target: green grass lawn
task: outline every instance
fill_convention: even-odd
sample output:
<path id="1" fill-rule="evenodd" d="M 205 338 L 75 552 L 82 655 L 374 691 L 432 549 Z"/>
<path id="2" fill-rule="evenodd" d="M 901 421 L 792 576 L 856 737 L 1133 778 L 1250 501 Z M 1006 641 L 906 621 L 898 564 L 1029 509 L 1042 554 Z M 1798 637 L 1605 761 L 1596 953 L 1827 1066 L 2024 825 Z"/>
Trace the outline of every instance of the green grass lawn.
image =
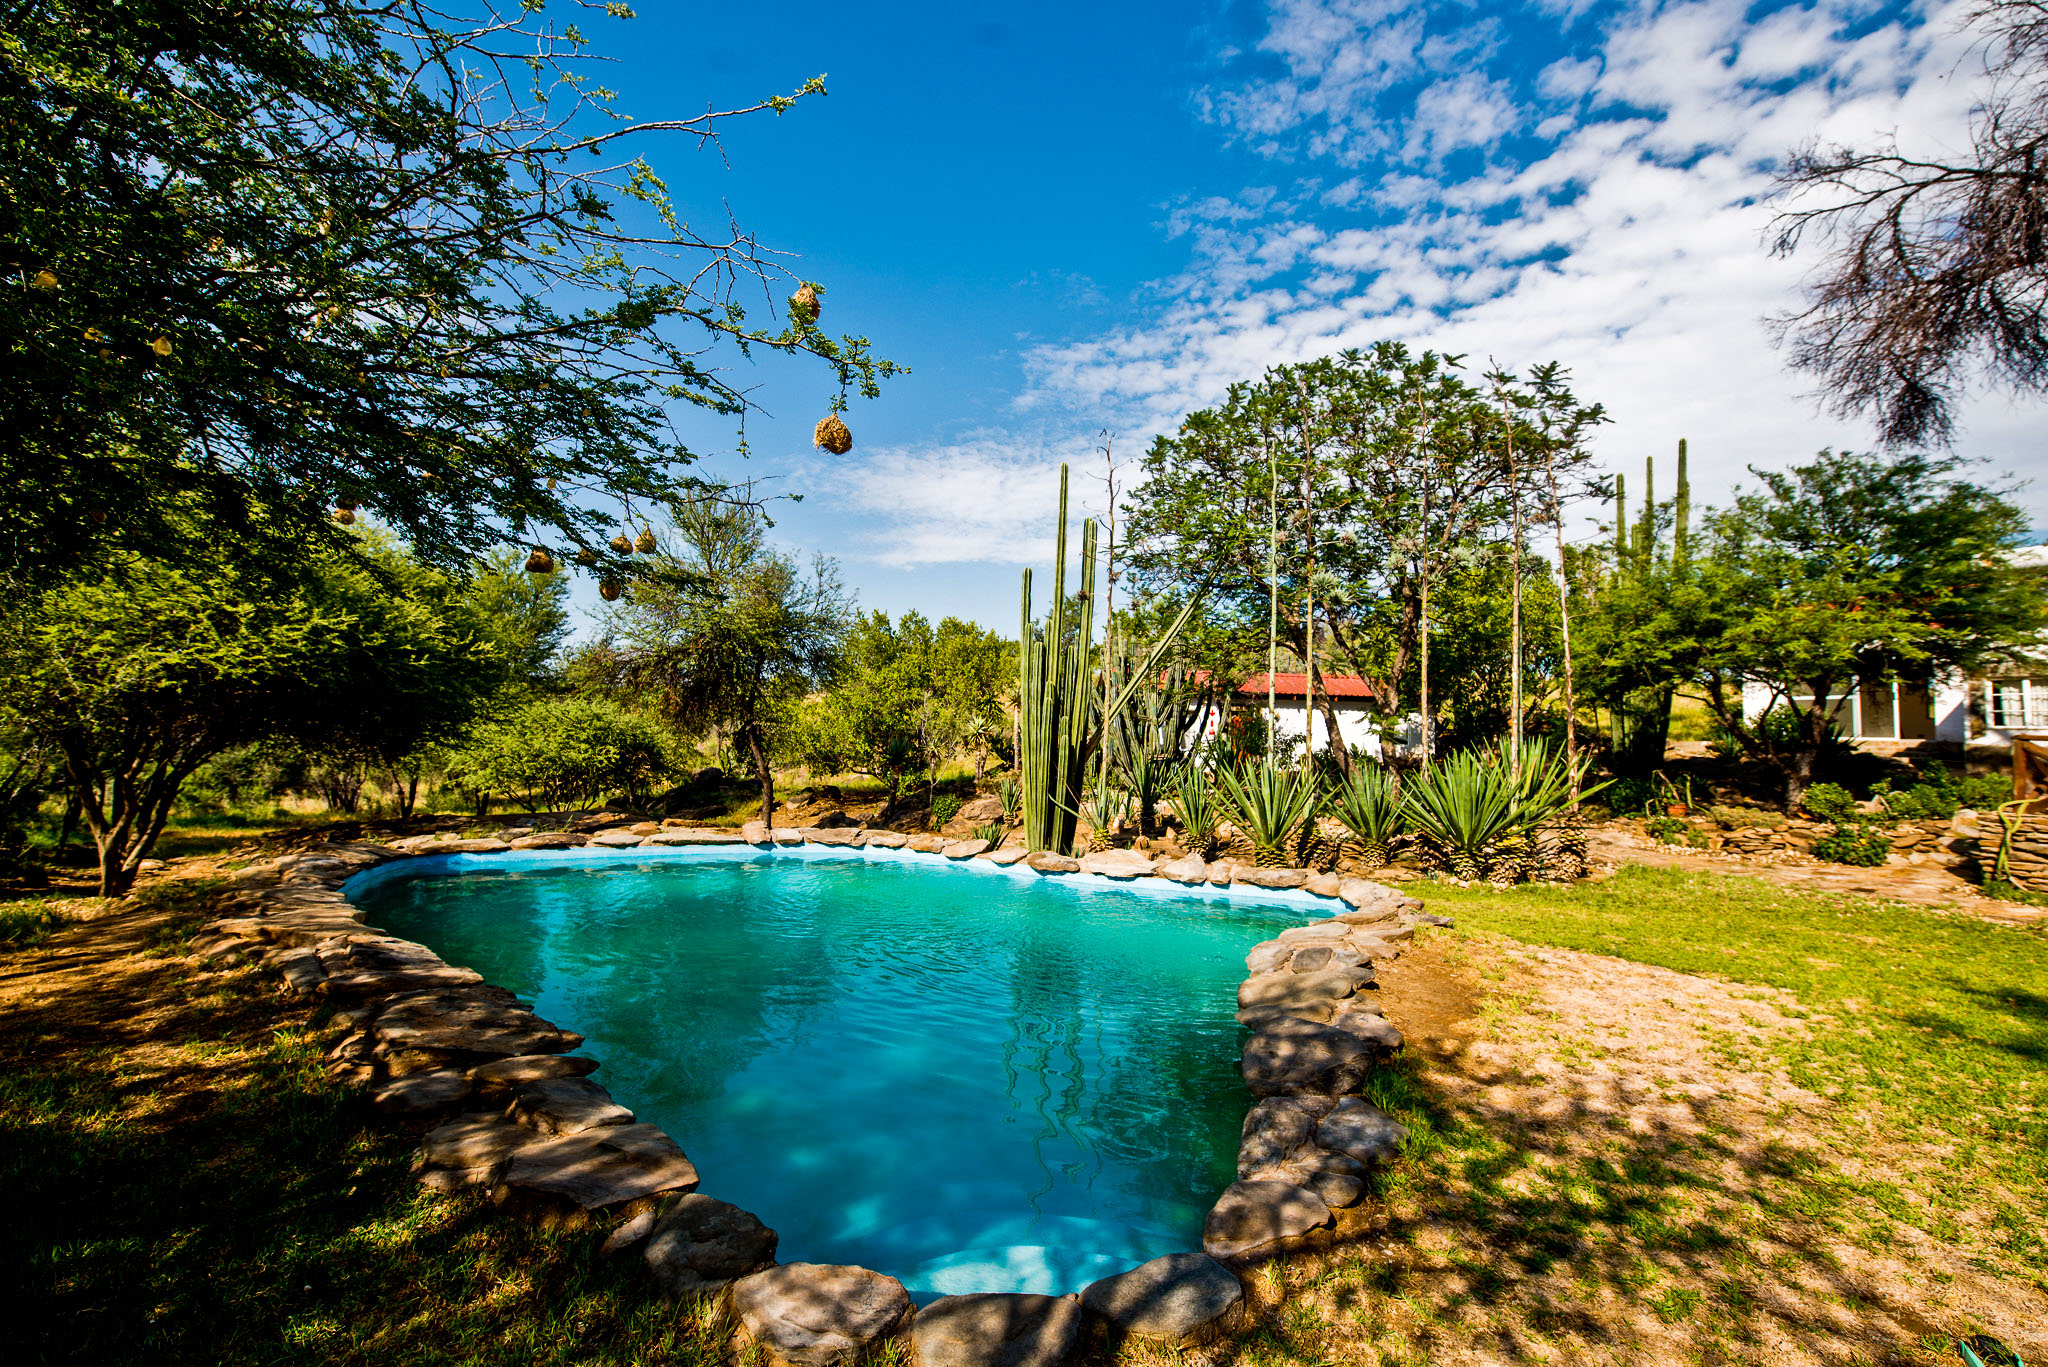
<path id="1" fill-rule="evenodd" d="M 1811 1015 L 1811 1031 L 1783 1045 L 1783 1061 L 1796 1083 L 1838 1100 L 1860 1129 L 1920 1149 L 1924 1164 L 1892 1181 L 1866 1180 L 1854 1186 L 1874 1209 L 1918 1224 L 1945 1242 L 1968 1238 L 1962 1226 L 1974 1216 L 1988 1222 L 1993 1255 L 2048 1288 L 2048 930 L 2005 926 L 1965 915 L 1798 892 L 1756 879 L 1629 866 L 1608 882 L 1567 889 L 1532 887 L 1503 893 L 1428 884 L 1418 889 L 1432 909 L 1456 915 L 1460 931 L 1488 933 L 1789 991 Z M 1910 1189 L 1919 1200 L 1901 1200 L 1899 1188 Z"/>

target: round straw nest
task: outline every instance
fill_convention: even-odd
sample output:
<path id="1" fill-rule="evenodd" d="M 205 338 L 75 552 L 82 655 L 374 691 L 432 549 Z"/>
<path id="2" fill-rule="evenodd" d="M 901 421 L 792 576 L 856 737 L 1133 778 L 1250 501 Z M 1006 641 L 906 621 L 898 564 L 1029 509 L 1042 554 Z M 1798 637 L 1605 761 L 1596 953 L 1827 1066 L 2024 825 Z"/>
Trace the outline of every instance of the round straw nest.
<path id="1" fill-rule="evenodd" d="M 530 573 L 539 574 L 552 573 L 555 569 L 555 563 L 551 555 L 545 549 L 536 548 L 531 551 L 524 568 Z"/>
<path id="2" fill-rule="evenodd" d="M 792 314 L 802 321 L 814 321 L 821 313 L 821 302 L 813 286 L 805 282 L 791 295 L 788 302 Z"/>
<path id="3" fill-rule="evenodd" d="M 347 507 L 337 507 L 332 514 L 333 520 L 339 524 L 345 526 L 353 525 L 356 519 L 354 511 Z"/>
<path id="4" fill-rule="evenodd" d="M 620 534 L 613 537 L 609 544 L 611 549 L 620 556 L 632 553 L 634 546 L 634 542 L 624 535 Z"/>
<path id="5" fill-rule="evenodd" d="M 658 545 L 657 540 L 649 527 L 643 530 L 635 541 L 633 548 L 642 554 L 650 555 L 656 552 Z"/>
<path id="6" fill-rule="evenodd" d="M 603 600 L 609 602 L 616 601 L 621 597 L 622 587 L 617 579 L 607 578 L 600 581 L 599 588 L 600 595 Z"/>
<path id="7" fill-rule="evenodd" d="M 833 413 L 818 422 L 814 430 L 814 446 L 820 447 L 835 455 L 845 454 L 852 448 L 853 440 L 850 430 L 838 414 Z"/>

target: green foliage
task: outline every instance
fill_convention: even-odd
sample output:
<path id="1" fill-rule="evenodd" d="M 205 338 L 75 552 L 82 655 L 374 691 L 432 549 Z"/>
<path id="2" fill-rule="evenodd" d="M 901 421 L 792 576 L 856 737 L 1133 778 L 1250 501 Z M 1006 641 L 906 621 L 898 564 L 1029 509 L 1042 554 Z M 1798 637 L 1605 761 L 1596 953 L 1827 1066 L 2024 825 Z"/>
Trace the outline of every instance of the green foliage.
<path id="1" fill-rule="evenodd" d="M 991 821 L 976 826 L 973 833 L 976 838 L 987 841 L 991 846 L 1000 846 L 1007 833 L 1006 824 L 1000 821 Z"/>
<path id="2" fill-rule="evenodd" d="M 961 798 L 952 794 L 939 794 L 932 799 L 929 812 L 928 826 L 933 830 L 939 830 L 952 821 L 958 814 L 964 804 Z"/>
<path id="3" fill-rule="evenodd" d="M 1858 803 L 1853 794 L 1839 785 L 1831 783 L 1818 783 L 1807 789 L 1804 800 L 1805 809 L 1818 820 L 1839 825 L 1852 820 L 1856 816 Z"/>
<path id="4" fill-rule="evenodd" d="M 487 802 L 494 797 L 519 801 L 528 811 L 596 804 L 617 793 L 637 805 L 669 771 L 666 738 L 656 724 L 603 699 L 563 697 L 536 700 L 479 729 L 446 759 L 449 780 Z"/>
<path id="5" fill-rule="evenodd" d="M 56 904 L 47 901 L 36 900 L 0 904 L 0 948 L 20 949 L 43 943 L 55 930 L 75 919 L 71 914 Z"/>
<path id="6" fill-rule="evenodd" d="M 1022 800 L 1021 787 L 1013 776 L 1006 776 L 998 783 L 997 794 L 1001 803 L 1005 822 L 1014 824 L 1020 819 Z"/>
<path id="7" fill-rule="evenodd" d="M 1128 813 L 1130 804 L 1130 794 L 1118 784 L 1098 779 L 1088 789 L 1082 805 L 1082 816 L 1090 830 L 1093 848 L 1107 848 L 1111 838 Z"/>
<path id="8" fill-rule="evenodd" d="M 252 1 L 232 10 L 111 0 L 12 10 L 0 34 L 0 114 L 8 192 L 0 197 L 0 239 L 9 243 L 0 337 L 12 369 L 0 397 L 0 530 L 14 571 L 39 581 L 115 547 L 162 555 L 207 545 L 183 509 L 195 499 L 216 522 L 262 533 L 279 559 L 343 540 L 328 512 L 342 499 L 374 511 L 430 561 L 454 569 L 495 543 L 548 541 L 560 562 L 588 546 L 606 573 L 622 568 L 606 546 L 616 497 L 651 505 L 673 498 L 694 455 L 675 440 L 667 407 L 676 401 L 739 419 L 751 402 L 709 352 L 805 354 L 824 363 L 840 390 L 871 394 L 896 367 L 870 357 L 864 337 L 828 338 L 810 315 L 747 320 L 744 299 L 787 278 L 747 234 L 694 232 L 670 205 L 661 179 L 631 150 L 646 138 L 588 78 L 583 40 L 530 4 L 466 19 L 438 9 Z M 795 95 L 683 120 L 684 130 L 712 137 L 736 115 L 773 112 L 824 90 L 815 80 Z"/>
<path id="9" fill-rule="evenodd" d="M 1023 570 L 1020 620 L 1018 758 L 1026 843 L 1029 850 L 1063 853 L 1073 848 L 1097 698 L 1087 668 L 1093 628 L 1096 525 L 1092 519 L 1083 520 L 1081 542 L 1081 592 L 1071 601 L 1065 590 L 1067 533 L 1068 467 L 1062 462 L 1051 603 L 1043 625 L 1033 619 L 1032 570 Z"/>
<path id="10" fill-rule="evenodd" d="M 1331 796 L 1330 810 L 1363 848 L 1363 856 L 1367 863 L 1384 862 L 1390 847 L 1403 829 L 1403 805 L 1398 782 L 1386 768 L 1369 762 L 1355 762 L 1349 779 L 1336 786 Z"/>
<path id="11" fill-rule="evenodd" d="M 1958 781 L 1956 790 L 1959 806 L 1981 811 L 1991 810 L 2013 799 L 2013 781 L 2009 775 L 1993 774 L 1967 777 Z"/>
<path id="12" fill-rule="evenodd" d="M 1825 861 L 1861 867 L 1876 867 L 1884 864 L 1891 851 L 1890 840 L 1882 830 L 1866 824 L 1836 824 L 1831 832 L 1815 841 L 1813 849 L 1815 857 Z"/>
<path id="13" fill-rule="evenodd" d="M 1697 847 L 1703 846 L 1705 842 L 1691 824 L 1683 819 L 1669 816 L 1653 816 L 1646 821 L 1646 833 L 1653 839 L 1665 844 L 1679 844 Z"/>
<path id="14" fill-rule="evenodd" d="M 1408 821 L 1456 877 L 1473 880 L 1485 874 L 1503 840 L 1517 832 L 1516 786 L 1508 772 L 1480 750 L 1472 748 L 1425 767 L 1405 782 L 1405 805 Z"/>
<path id="15" fill-rule="evenodd" d="M 1216 793 L 1208 772 L 1198 761 L 1190 759 L 1175 769 L 1172 785 L 1172 802 L 1181 826 L 1183 843 L 1189 851 L 1206 859 L 1213 853 L 1221 820 Z"/>
<path id="16" fill-rule="evenodd" d="M 1603 805 L 1616 814 L 1630 815 L 1644 813 L 1656 795 L 1653 780 L 1648 777 L 1626 775 L 1615 779 L 1609 783 L 1602 799 Z"/>
<path id="17" fill-rule="evenodd" d="M 1313 768 L 1289 768 L 1271 757 L 1236 769 L 1218 768 L 1214 779 L 1236 822 L 1252 844 L 1255 861 L 1263 866 L 1283 866 L 1291 841 L 1315 815 L 1323 797 Z"/>

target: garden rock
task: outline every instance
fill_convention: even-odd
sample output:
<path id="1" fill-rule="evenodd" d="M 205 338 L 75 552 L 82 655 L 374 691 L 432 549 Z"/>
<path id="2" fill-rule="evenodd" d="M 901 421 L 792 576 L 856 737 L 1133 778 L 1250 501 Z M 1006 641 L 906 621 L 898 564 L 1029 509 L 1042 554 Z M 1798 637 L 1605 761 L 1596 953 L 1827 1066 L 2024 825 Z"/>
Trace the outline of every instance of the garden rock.
<path id="1" fill-rule="evenodd" d="M 949 841 L 942 835 L 920 833 L 907 837 L 907 847 L 914 852 L 929 853 L 939 853 Z"/>
<path id="2" fill-rule="evenodd" d="M 1305 942 L 1321 942 L 1341 940 L 1349 936 L 1352 928 L 1344 923 L 1333 921 L 1319 921 L 1287 928 L 1275 938 L 1282 944 L 1299 945 Z"/>
<path id="3" fill-rule="evenodd" d="M 436 842 L 426 853 L 439 854 L 475 854 L 503 852 L 512 848 L 507 840 L 491 837 L 460 839 Z"/>
<path id="4" fill-rule="evenodd" d="M 1131 1270 L 1090 1284 L 1081 1293 L 1082 1306 L 1121 1335 L 1169 1344 L 1198 1345 L 1230 1331 L 1243 1317 L 1244 1291 L 1234 1273 L 1203 1253 L 1169 1253 Z"/>
<path id="5" fill-rule="evenodd" d="M 399 938 L 357 936 L 326 942 L 317 951 L 325 979 L 319 989 L 325 997 L 357 1000 L 439 988 L 458 988 L 482 983 L 481 975 L 472 970 L 449 965 L 425 947 Z"/>
<path id="6" fill-rule="evenodd" d="M 766 1269 L 735 1282 L 732 1289 L 732 1306 L 743 1339 L 759 1347 L 770 1362 L 791 1367 L 830 1367 L 849 1362 L 901 1331 L 913 1313 L 910 1299 L 900 1281 L 862 1267 L 800 1263 Z"/>
<path id="7" fill-rule="evenodd" d="M 531 1131 L 499 1116 L 464 1115 L 427 1132 L 422 1143 L 421 1160 L 430 1175 L 438 1171 L 446 1176 L 431 1184 L 444 1191 L 467 1185 L 488 1185 L 496 1181 L 513 1152 L 534 1139 Z"/>
<path id="8" fill-rule="evenodd" d="M 508 842 L 510 850 L 555 850 L 579 847 L 587 843 L 587 837 L 579 834 L 562 832 L 558 833 L 539 833 L 520 836 Z"/>
<path id="9" fill-rule="evenodd" d="M 423 992 L 401 998 L 379 1013 L 369 1030 L 386 1052 L 411 1051 L 508 1057 L 544 1053 L 565 1053 L 583 1044 L 583 1036 L 559 1029 L 512 1002 L 509 994 L 493 988 Z"/>
<path id="10" fill-rule="evenodd" d="M 1256 1096 L 1303 1095 L 1338 1096 L 1363 1090 L 1383 1051 L 1348 1030 L 1296 1018 L 1282 1018 L 1266 1024 L 1245 1046 L 1240 1068 L 1247 1088 Z"/>
<path id="11" fill-rule="evenodd" d="M 1207 881 L 1209 874 L 1209 865 L 1198 854 L 1188 854 L 1179 858 L 1160 863 L 1153 870 L 1154 875 L 1184 884 L 1200 884 Z"/>
<path id="12" fill-rule="evenodd" d="M 784 845 L 797 845 L 803 843 L 806 833 L 802 828 L 778 827 L 771 832 L 772 843 L 779 846 Z"/>
<path id="13" fill-rule="evenodd" d="M 1207 1216 L 1202 1247 L 1210 1257 L 1223 1261 L 1242 1261 L 1269 1256 L 1297 1243 L 1310 1233 L 1333 1224 L 1332 1211 L 1320 1197 L 1295 1185 L 1276 1181 L 1240 1181 L 1227 1188 Z"/>
<path id="14" fill-rule="evenodd" d="M 1081 1304 L 1076 1297 L 1033 1294 L 979 1293 L 944 1297 L 923 1308 L 915 1317 L 911 1335 L 914 1360 L 921 1367 L 1054 1367 L 1068 1360 L 1077 1344 L 1082 1320 Z"/>
<path id="15" fill-rule="evenodd" d="M 485 1100 L 505 1099 L 526 1084 L 561 1078 L 580 1078 L 594 1072 L 599 1065 L 596 1059 L 558 1054 L 540 1054 L 505 1058 L 478 1065 L 469 1070 L 468 1076 L 479 1097 Z"/>
<path id="16" fill-rule="evenodd" d="M 526 1083 L 517 1089 L 507 1115 L 544 1134 L 572 1134 L 597 1127 L 630 1124 L 635 1118 L 631 1111 L 615 1102 L 605 1088 L 582 1077 L 561 1077 Z"/>
<path id="17" fill-rule="evenodd" d="M 1304 890 L 1314 895 L 1327 898 L 1337 898 L 1340 894 L 1342 880 L 1335 873 L 1321 873 L 1313 876 L 1304 883 Z"/>
<path id="18" fill-rule="evenodd" d="M 698 828 L 667 829 L 649 839 L 647 844 L 665 846 L 720 846 L 750 843 L 739 833 Z"/>
<path id="19" fill-rule="evenodd" d="M 590 838 L 589 844 L 594 846 L 619 849 L 637 847 L 644 842 L 645 836 L 629 830 L 621 831 L 605 831 Z"/>
<path id="20" fill-rule="evenodd" d="M 1133 850 L 1113 849 L 1088 854 L 1079 860 L 1079 872 L 1121 879 L 1134 878 L 1152 873 L 1157 861 Z"/>
<path id="21" fill-rule="evenodd" d="M 908 837 L 900 833 L 884 831 L 870 831 L 866 838 L 866 845 L 881 848 L 903 848 L 907 843 Z"/>
<path id="22" fill-rule="evenodd" d="M 991 847 L 989 840 L 978 838 L 953 841 L 944 845 L 941 852 L 947 859 L 958 860 L 968 859 L 988 851 Z"/>
<path id="23" fill-rule="evenodd" d="M 1383 1111 L 1369 1102 L 1354 1097 L 1341 1100 L 1318 1124 L 1314 1133 L 1315 1143 L 1321 1148 L 1335 1154 L 1345 1155 L 1367 1165 L 1380 1166 L 1392 1162 L 1407 1137 L 1406 1130 Z"/>
<path id="24" fill-rule="evenodd" d="M 826 846 L 855 846 L 862 843 L 862 836 L 858 831 L 848 829 L 811 827 L 806 829 L 805 834 L 808 843 Z"/>
<path id="25" fill-rule="evenodd" d="M 1238 1023 L 1255 1032 L 1275 1020 L 1290 1018 L 1326 1023 L 1334 1018 L 1335 1009 L 1340 1003 L 1325 1001 L 1301 1003 L 1290 1005 L 1263 1005 L 1240 1009 L 1233 1014 Z"/>
<path id="26" fill-rule="evenodd" d="M 1332 1002 L 1350 996 L 1358 985 L 1357 974 L 1351 971 L 1325 971 L 1301 974 L 1278 972 L 1263 974 L 1248 978 L 1240 985 L 1237 1000 L 1240 1007 L 1269 1006 L 1287 1006 L 1317 1002 Z"/>
<path id="27" fill-rule="evenodd" d="M 1255 976 L 1280 970 L 1290 962 L 1293 951 L 1292 947 L 1277 940 L 1269 940 L 1253 947 L 1246 957 L 1247 972 Z"/>
<path id="28" fill-rule="evenodd" d="M 763 822 L 756 820 L 743 823 L 741 830 L 741 837 L 747 843 L 757 845 L 765 845 L 770 843 L 767 827 Z"/>
<path id="29" fill-rule="evenodd" d="M 1043 874 L 1066 874 L 1079 872 L 1081 868 L 1080 861 L 1051 851 L 1037 851 L 1028 855 L 1023 862 L 1029 867 Z"/>
<path id="30" fill-rule="evenodd" d="M 410 1118 L 430 1116 L 454 1110 L 469 1098 L 473 1087 L 462 1071 L 450 1068 L 413 1073 L 391 1082 L 372 1095 L 371 1102 L 380 1111 L 386 1114 Z"/>
<path id="31" fill-rule="evenodd" d="M 1024 861 L 1028 852 L 1021 846 L 1007 846 L 988 853 L 982 857 L 1000 866 L 1009 866 Z"/>
<path id="32" fill-rule="evenodd" d="M 1285 1164 L 1312 1143 L 1315 1125 L 1336 1105 L 1333 1099 L 1313 1096 L 1285 1096 L 1262 1099 L 1248 1113 L 1242 1128 L 1238 1157 L 1238 1176 L 1243 1179 L 1260 1170 Z"/>
<path id="33" fill-rule="evenodd" d="M 528 1201 L 540 1207 L 592 1212 L 671 1192 L 693 1191 L 699 1179 L 695 1168 L 674 1141 L 657 1127 L 646 1123 L 598 1127 L 573 1134 L 533 1141 L 514 1151 L 505 1167 L 499 1189 L 500 1199 L 509 1202 Z"/>
<path id="34" fill-rule="evenodd" d="M 1306 870 L 1287 868 L 1265 868 L 1242 864 L 1234 866 L 1231 883 L 1267 889 L 1296 889 L 1302 887 L 1311 875 Z"/>
<path id="35" fill-rule="evenodd" d="M 1378 1010 L 1349 1009 L 1355 999 L 1346 999 L 1345 1009 L 1334 1012 L 1329 1023 L 1332 1027 L 1354 1036 L 1376 1051 L 1378 1058 L 1382 1061 L 1403 1047 L 1404 1037 L 1398 1029 L 1384 1019 Z M 1373 999 L 1372 1006 L 1377 1007 L 1377 999 Z"/>
<path id="36" fill-rule="evenodd" d="M 670 1295 L 685 1296 L 713 1289 L 773 1264 L 779 1236 L 748 1211 L 698 1192 L 680 1196 L 656 1221 L 642 1255 L 655 1279 Z"/>

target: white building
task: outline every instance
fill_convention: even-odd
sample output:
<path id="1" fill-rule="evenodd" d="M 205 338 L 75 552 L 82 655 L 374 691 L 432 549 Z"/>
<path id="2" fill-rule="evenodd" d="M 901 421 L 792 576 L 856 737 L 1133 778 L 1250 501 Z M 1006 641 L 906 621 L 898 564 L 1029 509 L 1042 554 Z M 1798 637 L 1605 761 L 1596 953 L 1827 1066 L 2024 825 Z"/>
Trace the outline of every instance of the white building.
<path id="1" fill-rule="evenodd" d="M 1373 709 L 1374 685 L 1360 677 L 1317 673 L 1318 703 L 1312 711 L 1308 706 L 1306 673 L 1279 673 L 1270 675 L 1259 673 L 1239 684 L 1229 703 L 1210 703 L 1196 721 L 1197 744 L 1207 744 L 1219 734 L 1231 711 L 1240 710 L 1266 716 L 1278 751 L 1300 755 L 1304 737 L 1310 737 L 1314 749 L 1328 748 L 1329 730 L 1321 699 L 1326 696 L 1336 717 L 1338 738 L 1354 751 L 1380 759 L 1382 746 L 1378 713 Z"/>

